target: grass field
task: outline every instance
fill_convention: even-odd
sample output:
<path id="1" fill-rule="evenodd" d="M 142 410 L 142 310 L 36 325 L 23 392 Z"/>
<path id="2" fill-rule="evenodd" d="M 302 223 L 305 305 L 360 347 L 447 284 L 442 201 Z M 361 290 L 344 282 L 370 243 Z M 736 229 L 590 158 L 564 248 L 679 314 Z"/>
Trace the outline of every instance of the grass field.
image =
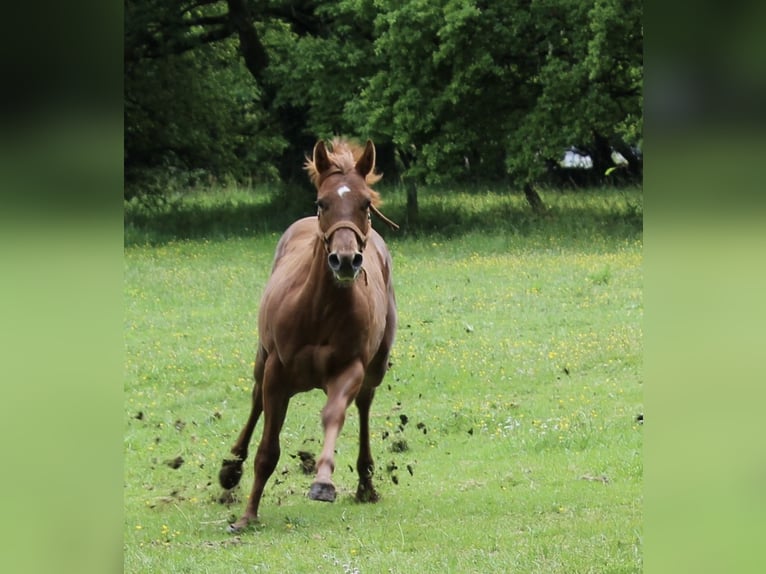
<path id="1" fill-rule="evenodd" d="M 220 504 L 217 471 L 248 414 L 258 303 L 278 237 L 274 223 L 227 226 L 221 213 L 236 212 L 242 193 L 220 200 L 230 205 L 206 221 L 210 205 L 191 209 L 209 235 L 173 240 L 168 228 L 154 233 L 148 221 L 126 224 L 125 277 L 126 322 L 124 556 L 125 572 L 357 572 L 361 573 L 466 572 L 641 572 L 642 564 L 642 399 L 642 247 L 640 191 L 546 195 L 551 211 L 545 218 L 526 215 L 522 197 L 447 194 L 421 200 L 423 231 L 388 236 L 394 262 L 400 325 L 391 369 L 374 402 L 370 426 L 380 503 L 365 506 L 354 502 L 358 418 L 352 408 L 338 444 L 335 479 L 340 495 L 334 504 L 312 502 L 306 496 L 312 478 L 301 473 L 298 450 L 320 451 L 322 394 L 318 391 L 293 398 L 282 435 L 282 457 L 261 502 L 261 523 L 239 535 L 226 534 L 226 523 L 242 512 L 252 479 L 251 458 L 233 504 Z M 403 218 L 403 198 L 393 196 L 383 211 L 394 219 Z M 452 220 L 450 232 L 439 232 L 437 223 Z"/>

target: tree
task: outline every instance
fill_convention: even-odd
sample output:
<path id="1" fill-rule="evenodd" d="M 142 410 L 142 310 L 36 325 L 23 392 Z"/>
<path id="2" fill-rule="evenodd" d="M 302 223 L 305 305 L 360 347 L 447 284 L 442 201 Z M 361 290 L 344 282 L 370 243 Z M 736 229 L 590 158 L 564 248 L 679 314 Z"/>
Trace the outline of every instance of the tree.
<path id="1" fill-rule="evenodd" d="M 342 134 L 374 138 L 379 148 L 393 147 L 407 189 L 410 220 L 416 219 L 418 184 L 500 180 L 535 197 L 534 187 L 570 144 L 588 149 L 600 178 L 607 171 L 613 147 L 627 157 L 642 138 L 642 6 L 625 0 L 507 0 L 495 3 L 489 0 L 268 0 L 127 0 L 126 5 L 125 76 L 126 118 L 126 171 L 171 165 L 223 176 L 291 179 L 302 175 L 296 156 L 310 150 L 316 138 Z M 630 168 L 640 178 L 640 164 L 634 161 Z"/>
<path id="2" fill-rule="evenodd" d="M 342 0 L 338 2 L 254 2 L 246 0 L 186 0 L 168 3 L 155 0 L 127 1 L 126 6 L 125 74 L 126 124 L 126 173 L 130 174 L 156 167 L 203 171 L 216 176 L 253 177 L 260 179 L 289 179 L 298 175 L 304 180 L 300 161 L 295 162 L 295 148 L 310 149 L 317 137 L 353 131 L 343 112 L 348 99 L 357 91 L 366 69 L 367 53 L 372 51 L 372 0 Z M 283 156 L 290 145 L 290 157 Z"/>
<path id="3" fill-rule="evenodd" d="M 299 12 L 294 11 L 295 5 L 289 4 L 291 11 L 271 9 L 271 19 L 264 24 L 264 42 L 271 58 L 266 75 L 267 82 L 275 87 L 277 93 L 274 103 L 274 111 L 293 150 L 310 151 L 318 138 L 329 138 L 338 134 L 364 136 L 346 113 L 346 107 L 354 100 L 371 68 L 370 64 L 373 57 L 373 24 L 375 11 L 372 0 L 338 0 L 340 1 L 302 4 Z M 286 159 L 284 173 L 304 181 L 305 176 L 294 154 Z"/>
<path id="4" fill-rule="evenodd" d="M 359 100 L 348 108 L 361 130 L 394 143 L 403 160 L 406 178 L 427 183 L 483 178 L 496 180 L 507 178 L 514 185 L 528 189 L 543 176 L 547 160 L 559 157 L 566 146 L 591 140 L 596 137 L 640 143 L 642 59 L 641 6 L 621 0 L 594 0 L 584 3 L 567 0 L 490 2 L 486 0 L 379 0 L 380 11 L 375 22 L 376 69 L 367 80 Z"/>
<path id="5" fill-rule="evenodd" d="M 206 0 L 188 0 L 180 2 L 161 2 L 156 0 L 126 1 L 125 66 L 125 154 L 126 192 L 127 196 L 145 191 L 156 174 L 174 173 L 182 182 L 193 183 L 201 178 L 235 177 L 241 179 L 273 180 L 279 176 L 274 160 L 287 144 L 269 115 L 267 107 L 269 92 L 250 70 L 266 66 L 266 56 L 238 58 L 248 33 L 226 4 L 237 4 L 232 0 L 228 3 Z M 159 185 L 164 187 L 167 177 L 161 177 Z"/>
<path id="6" fill-rule="evenodd" d="M 605 167 L 610 164 L 611 146 L 620 146 L 626 141 L 639 146 L 642 141 L 642 86 L 643 74 L 641 4 L 622 0 L 595 0 L 585 3 L 559 1 L 533 4 L 530 10 L 534 56 L 537 70 L 527 78 L 527 88 L 532 96 L 515 126 L 508 126 L 506 163 L 510 173 L 526 183 L 537 181 L 544 174 L 546 160 L 557 159 L 566 146 L 577 144 L 586 149 L 594 159 L 595 168 L 603 176 Z"/>

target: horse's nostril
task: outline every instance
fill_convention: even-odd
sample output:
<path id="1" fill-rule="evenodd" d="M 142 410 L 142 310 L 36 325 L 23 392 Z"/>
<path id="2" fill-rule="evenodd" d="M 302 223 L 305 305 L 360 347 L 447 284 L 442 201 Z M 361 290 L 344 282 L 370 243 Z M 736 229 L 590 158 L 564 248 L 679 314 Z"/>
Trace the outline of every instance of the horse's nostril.
<path id="1" fill-rule="evenodd" d="M 362 266 L 363 260 L 363 255 L 360 253 L 356 253 L 353 258 L 352 263 L 352 265 L 354 269 L 358 269 Z"/>
<path id="2" fill-rule="evenodd" d="M 337 253 L 334 252 L 328 255 L 328 262 L 331 268 L 335 271 L 339 270 L 341 265 L 341 260 Z"/>

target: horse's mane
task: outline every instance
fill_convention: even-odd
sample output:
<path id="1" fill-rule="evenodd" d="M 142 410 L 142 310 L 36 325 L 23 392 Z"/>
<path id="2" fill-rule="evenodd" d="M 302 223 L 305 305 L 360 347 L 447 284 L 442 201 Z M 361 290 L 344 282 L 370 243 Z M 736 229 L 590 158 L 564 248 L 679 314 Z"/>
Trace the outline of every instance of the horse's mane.
<path id="1" fill-rule="evenodd" d="M 336 136 L 332 140 L 328 149 L 328 156 L 330 163 L 339 169 L 341 173 L 346 174 L 353 171 L 357 162 L 364 152 L 364 147 L 360 145 L 356 142 L 345 138 Z M 320 175 L 313 161 L 313 158 L 307 156 L 304 166 L 312 182 L 317 188 L 320 180 Z M 382 178 L 381 174 L 376 173 L 374 168 L 365 178 L 366 185 L 372 185 L 377 182 Z M 376 200 L 378 200 L 377 193 L 371 190 Z"/>

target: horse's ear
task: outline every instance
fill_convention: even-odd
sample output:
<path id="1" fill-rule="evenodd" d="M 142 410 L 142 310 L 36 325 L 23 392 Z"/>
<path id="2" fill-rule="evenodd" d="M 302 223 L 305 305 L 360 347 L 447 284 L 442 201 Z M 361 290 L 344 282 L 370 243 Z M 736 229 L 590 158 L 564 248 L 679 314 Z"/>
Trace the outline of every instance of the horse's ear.
<path id="1" fill-rule="evenodd" d="M 368 139 L 366 143 L 365 148 L 360 158 L 356 163 L 355 167 L 358 173 L 364 177 L 365 177 L 373 171 L 375 167 L 376 153 L 375 147 L 372 141 Z"/>
<path id="2" fill-rule="evenodd" d="M 325 144 L 323 140 L 318 140 L 314 147 L 313 154 L 313 161 L 317 174 L 322 174 L 330 168 L 330 162 Z"/>

